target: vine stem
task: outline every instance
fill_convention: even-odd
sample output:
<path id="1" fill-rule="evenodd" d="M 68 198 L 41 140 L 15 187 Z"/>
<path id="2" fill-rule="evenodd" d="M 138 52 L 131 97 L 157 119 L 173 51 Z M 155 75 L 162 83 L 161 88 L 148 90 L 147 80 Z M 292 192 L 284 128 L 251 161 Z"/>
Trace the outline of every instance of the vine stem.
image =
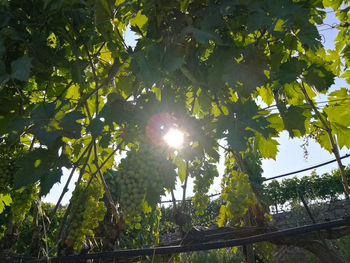
<path id="1" fill-rule="evenodd" d="M 185 179 L 183 187 L 183 194 L 182 199 L 181 210 L 183 210 L 185 204 L 186 196 L 186 191 L 188 179 L 189 174 L 188 169 L 189 165 L 189 161 L 187 159 L 186 164 L 186 172 Z"/>
<path id="2" fill-rule="evenodd" d="M 50 215 L 50 219 L 49 221 L 50 223 L 53 217 L 56 213 L 61 202 L 65 194 L 68 190 L 68 187 L 71 180 L 75 171 L 81 160 L 89 150 L 88 156 L 89 155 L 90 155 L 92 144 L 92 142 L 90 142 L 90 143 L 86 148 L 79 158 L 75 163 L 74 167 L 73 167 L 71 172 L 66 183 L 58 200 L 55 207 Z"/>
<path id="3" fill-rule="evenodd" d="M 112 211 L 112 212 L 117 224 L 120 220 L 120 218 L 115 204 L 114 203 L 113 199 L 105 180 L 103 175 L 100 169 L 98 162 L 98 157 L 96 143 L 94 140 L 94 146 L 95 164 L 101 180 L 103 186 L 110 206 Z"/>
<path id="4" fill-rule="evenodd" d="M 56 240 L 57 239 L 58 240 L 62 239 L 61 237 L 63 236 L 62 233 L 64 225 L 65 222 L 67 218 L 71 208 L 71 203 L 70 203 L 66 211 L 63 219 L 57 232 Z M 101 169 L 108 161 L 120 148 L 123 142 L 123 141 L 119 143 L 119 144 L 100 166 L 99 168 Z M 86 161 L 80 173 L 80 175 L 78 179 L 77 184 L 78 185 L 82 177 L 85 172 L 85 169 L 88 164 L 87 163 L 88 161 Z M 92 172 L 90 180 L 87 185 L 85 189 L 84 188 L 84 192 L 82 195 L 83 198 L 85 192 L 89 186 L 94 176 L 99 172 L 97 171 L 93 173 Z M 74 217 L 74 211 L 71 219 L 69 223 L 68 221 L 67 227 L 69 227 L 70 223 Z M 87 155 L 87 160 L 90 158 L 91 151 L 90 150 L 88 157 Z M 79 204 L 82 200 L 82 198 L 81 197 L 78 201 Z"/>
<path id="5" fill-rule="evenodd" d="M 236 161 L 239 168 L 240 172 L 247 174 L 247 170 L 243 162 L 243 160 L 239 152 L 232 150 L 231 151 Z M 255 262 L 255 258 L 253 246 L 252 244 L 245 245 L 247 256 L 246 254 L 247 263 L 253 263 Z M 244 223 L 245 226 L 249 227 L 252 225 L 251 222 L 251 209 L 248 209 L 247 213 L 243 215 L 243 219 Z M 252 189 L 250 190 L 253 192 L 254 192 Z"/>
<path id="6" fill-rule="evenodd" d="M 72 205 L 72 203 L 70 202 L 66 210 L 62 220 L 59 227 L 58 232 L 57 230 L 56 240 L 60 240 L 62 236 L 62 234 L 66 220 L 67 220 L 68 215 L 70 212 Z M 83 166 L 81 170 L 80 169 L 80 174 L 78 180 L 76 184 L 76 186 L 79 184 L 80 180 L 85 172 L 85 169 L 88 164 L 88 161 L 90 157 L 92 148 L 91 146 L 87 155 L 86 161 Z"/>
<path id="7" fill-rule="evenodd" d="M 303 81 L 300 85 L 300 82 L 299 85 L 304 96 L 314 111 L 318 118 L 321 122 L 325 131 L 326 131 L 330 141 L 332 149 L 332 151 L 337 161 L 341 173 L 343 188 L 344 186 L 345 195 L 348 200 L 350 192 L 344 166 L 342 163 L 339 151 L 339 149 L 334 136 L 333 136 L 331 127 L 330 126 L 321 114 L 315 105 L 315 104 L 309 96 L 306 91 L 305 86 Z"/>
<path id="8" fill-rule="evenodd" d="M 176 203 L 176 199 L 174 193 L 174 192 L 171 188 L 172 203 L 173 202 L 174 209 L 175 211 L 177 206 Z"/>

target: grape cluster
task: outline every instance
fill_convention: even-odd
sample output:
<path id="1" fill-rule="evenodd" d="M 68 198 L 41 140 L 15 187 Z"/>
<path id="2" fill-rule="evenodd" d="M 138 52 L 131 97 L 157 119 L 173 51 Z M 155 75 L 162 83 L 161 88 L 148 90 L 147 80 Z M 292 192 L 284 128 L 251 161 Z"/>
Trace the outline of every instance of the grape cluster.
<path id="1" fill-rule="evenodd" d="M 27 185 L 18 190 L 14 190 L 11 192 L 11 196 L 13 201 L 11 208 L 12 219 L 12 223 L 16 224 L 22 222 L 29 211 L 31 207 L 33 200 L 35 200 L 38 196 L 38 187 L 34 185 Z"/>
<path id="2" fill-rule="evenodd" d="M 16 167 L 15 162 L 17 158 L 23 155 L 23 149 L 22 145 L 18 144 L 15 144 L 10 146 L 4 143 L 1 143 L 0 146 L 0 193 L 8 193 L 11 189 L 13 186 L 13 180 L 14 172 L 15 174 L 17 168 Z"/>
<path id="3" fill-rule="evenodd" d="M 5 156 L 1 156 L 0 159 L 0 192 L 6 192 L 7 189 L 13 185 L 13 175 L 15 171 L 14 166 L 14 162 L 9 157 Z"/>
<path id="4" fill-rule="evenodd" d="M 196 209 L 195 213 L 198 215 L 203 215 L 209 203 L 209 198 L 207 194 L 210 188 L 214 181 L 214 178 L 218 176 L 218 173 L 216 165 L 206 160 L 195 160 L 190 167 L 190 172 L 192 177 L 194 177 L 194 189 L 193 187 L 194 195 L 193 202 Z"/>
<path id="5" fill-rule="evenodd" d="M 256 197 L 255 196 L 251 189 L 248 175 L 242 173 L 238 175 L 236 171 L 233 171 L 229 177 L 223 178 L 225 184 L 222 195 L 224 201 L 226 201 L 226 209 L 225 211 L 228 218 L 234 223 L 238 222 L 247 211 L 249 207 L 257 203 Z"/>
<path id="6" fill-rule="evenodd" d="M 72 206 L 71 210 L 74 214 L 72 218 L 71 224 L 69 229 L 69 233 L 67 238 L 73 245 L 75 250 L 80 250 L 85 242 L 86 236 L 94 236 L 93 230 L 98 226 L 99 222 L 103 220 L 106 212 L 106 208 L 103 201 L 100 201 L 104 193 L 102 185 L 98 178 L 94 177 L 89 184 L 88 188 L 86 188 L 90 180 L 90 176 L 86 176 L 80 184 L 76 186 L 75 190 L 73 192 L 70 202 Z"/>
<path id="7" fill-rule="evenodd" d="M 164 192 L 164 188 L 174 188 L 176 175 L 172 162 L 166 158 L 166 154 L 159 148 L 149 145 L 142 145 L 138 150 L 134 149 L 128 152 L 127 157 L 121 160 L 118 171 L 115 173 L 114 180 L 114 184 L 120 188 L 119 202 L 125 218 L 131 220 L 142 213 L 149 204 L 152 208 L 160 201 L 160 197 Z"/>
<path id="8" fill-rule="evenodd" d="M 15 189 L 13 186 L 13 179 L 17 169 L 16 164 L 16 160 L 24 155 L 24 150 L 22 145 L 18 143 L 10 146 L 3 142 L 0 146 L 0 193 L 5 193 L 10 194 L 12 199 L 11 212 L 11 219 L 13 224 L 20 224 L 24 219 L 26 215 L 30 209 L 33 202 L 38 196 L 38 187 L 34 184 L 25 186 L 19 189 Z"/>

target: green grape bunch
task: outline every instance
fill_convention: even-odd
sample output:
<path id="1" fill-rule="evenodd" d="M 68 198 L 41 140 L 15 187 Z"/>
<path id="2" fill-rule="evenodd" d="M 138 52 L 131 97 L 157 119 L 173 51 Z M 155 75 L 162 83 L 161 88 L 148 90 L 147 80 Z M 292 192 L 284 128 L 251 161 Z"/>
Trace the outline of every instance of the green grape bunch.
<path id="1" fill-rule="evenodd" d="M 14 162 L 10 158 L 1 156 L 0 159 L 0 192 L 5 192 L 10 187 L 12 187 L 13 183 L 13 175 L 15 171 L 14 166 Z"/>
<path id="2" fill-rule="evenodd" d="M 251 189 L 248 175 L 242 173 L 238 174 L 236 171 L 232 171 L 230 175 L 223 178 L 224 186 L 222 192 L 222 197 L 224 202 L 226 202 L 226 207 L 221 207 L 225 209 L 220 209 L 220 214 L 218 224 L 221 226 L 226 217 L 232 224 L 238 224 L 245 213 L 246 213 L 250 206 L 258 203 L 255 196 Z"/>
<path id="3" fill-rule="evenodd" d="M 90 175 L 86 175 L 80 184 L 76 186 L 75 190 L 73 192 L 70 202 L 72 205 L 71 211 L 75 211 L 71 214 L 72 218 L 67 239 L 71 245 L 75 248 L 78 252 L 85 243 L 86 237 L 94 237 L 94 230 L 99 224 L 99 222 L 103 220 L 107 210 L 102 199 L 104 193 L 103 189 L 102 184 L 99 179 L 95 177 L 91 179 Z"/>
<path id="4" fill-rule="evenodd" d="M 160 148 L 148 144 L 144 145 L 141 145 L 139 149 L 135 149 L 131 150 L 127 153 L 127 157 L 121 160 L 118 171 L 109 171 L 110 176 L 107 177 L 107 181 L 111 186 L 112 190 L 117 189 L 118 200 L 124 216 L 127 220 L 131 220 L 136 217 L 149 208 L 149 206 L 154 207 L 160 200 L 160 196 L 163 195 L 166 188 L 171 189 L 175 186 L 175 182 L 176 174 L 172 162 L 166 158 L 166 153 Z"/>
<path id="5" fill-rule="evenodd" d="M 32 184 L 23 187 L 17 190 L 13 190 L 11 191 L 11 195 L 13 202 L 12 207 L 11 205 L 12 223 L 14 224 L 18 224 L 23 221 L 26 215 L 29 211 L 31 207 L 34 200 L 37 199 L 38 195 L 38 188 L 36 185 Z"/>
<path id="6" fill-rule="evenodd" d="M 194 179 L 194 189 L 193 187 L 194 195 L 193 202 L 196 209 L 196 215 L 203 215 L 209 203 L 209 198 L 207 194 L 210 188 L 214 181 L 214 178 L 218 176 L 218 172 L 215 164 L 211 163 L 206 160 L 198 161 L 200 160 L 196 160 L 191 164 L 190 171 L 191 175 Z"/>
<path id="7" fill-rule="evenodd" d="M 6 193 L 10 191 L 13 187 L 13 177 L 15 173 L 17 168 L 15 164 L 16 161 L 18 157 L 20 157 L 23 153 L 23 149 L 22 145 L 18 144 L 12 145 L 14 146 L 9 146 L 3 143 L 4 144 L 0 144 L 0 193 Z"/>

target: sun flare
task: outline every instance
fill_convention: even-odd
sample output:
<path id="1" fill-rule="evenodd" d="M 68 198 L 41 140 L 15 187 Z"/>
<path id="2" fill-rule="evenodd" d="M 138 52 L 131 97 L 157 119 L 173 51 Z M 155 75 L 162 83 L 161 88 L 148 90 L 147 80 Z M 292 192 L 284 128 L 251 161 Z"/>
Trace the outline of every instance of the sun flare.
<path id="1" fill-rule="evenodd" d="M 177 148 L 181 147 L 184 141 L 184 133 L 181 131 L 177 129 L 173 128 L 171 128 L 165 135 L 163 138 L 164 140 L 170 147 Z"/>

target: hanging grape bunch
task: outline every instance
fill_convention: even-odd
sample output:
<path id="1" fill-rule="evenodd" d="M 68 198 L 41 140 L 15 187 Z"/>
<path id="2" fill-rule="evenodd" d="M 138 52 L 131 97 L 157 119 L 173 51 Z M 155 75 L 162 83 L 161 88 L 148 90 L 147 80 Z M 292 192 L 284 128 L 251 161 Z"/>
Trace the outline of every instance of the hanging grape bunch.
<path id="1" fill-rule="evenodd" d="M 32 184 L 23 187 L 17 190 L 12 190 L 11 192 L 11 196 L 13 200 L 13 203 L 11 207 L 12 219 L 12 223 L 14 224 L 18 224 L 18 223 L 23 221 L 30 209 L 34 200 L 38 197 L 38 188 L 36 185 Z"/>
<path id="2" fill-rule="evenodd" d="M 137 150 L 134 149 L 128 152 L 127 157 L 121 160 L 118 171 L 114 172 L 115 184 L 119 186 L 120 191 L 119 202 L 124 215 L 128 220 L 140 214 L 143 210 L 143 205 L 146 203 L 152 207 L 154 207 L 160 200 L 160 196 L 164 194 L 164 188 L 174 188 L 176 175 L 171 161 L 166 159 L 165 152 L 159 148 L 149 145 L 143 145 Z"/>
<path id="3" fill-rule="evenodd" d="M 68 235 L 67 240 L 73 245 L 74 249 L 79 250 L 85 244 L 86 235 L 93 237 L 94 233 L 93 231 L 103 219 L 106 212 L 106 208 L 103 201 L 99 201 L 103 196 L 104 192 L 100 180 L 96 177 L 92 178 L 89 185 L 90 175 L 85 175 L 82 182 L 77 186 L 73 192 L 71 200 L 72 207 L 72 211 L 75 211 L 75 215 L 73 216 Z M 89 184 L 88 188 L 85 187 Z"/>
<path id="4" fill-rule="evenodd" d="M 9 186 L 12 186 L 13 180 L 13 175 L 14 171 L 13 166 L 13 161 L 7 157 L 5 156 L 0 156 L 0 192 L 6 192 Z"/>
<path id="5" fill-rule="evenodd" d="M 17 156 L 18 155 L 19 155 L 21 150 L 20 146 L 16 146 L 8 147 L 7 145 L 3 144 L 4 145 L 0 145 L 0 193 L 4 193 L 8 192 L 13 185 L 13 176 L 16 171 L 15 161 Z"/>
<path id="6" fill-rule="evenodd" d="M 24 219 L 31 207 L 33 202 L 38 196 L 38 186 L 34 184 L 24 186 L 19 189 L 14 188 L 13 183 L 14 179 L 14 175 L 17 171 L 18 167 L 16 163 L 23 155 L 25 151 L 23 147 L 20 143 L 17 143 L 9 146 L 9 145 L 5 143 L 0 143 L 0 193 L 5 194 L 9 194 L 12 200 L 11 209 L 11 223 L 15 225 L 19 225 Z"/>
<path id="7" fill-rule="evenodd" d="M 209 198 L 207 194 L 210 188 L 214 181 L 214 178 L 218 176 L 218 173 L 216 165 L 206 160 L 196 160 L 191 164 L 190 171 L 191 175 L 194 179 L 194 189 L 193 187 L 194 195 L 193 202 L 196 209 L 195 213 L 198 215 L 203 215 L 209 203 Z"/>

